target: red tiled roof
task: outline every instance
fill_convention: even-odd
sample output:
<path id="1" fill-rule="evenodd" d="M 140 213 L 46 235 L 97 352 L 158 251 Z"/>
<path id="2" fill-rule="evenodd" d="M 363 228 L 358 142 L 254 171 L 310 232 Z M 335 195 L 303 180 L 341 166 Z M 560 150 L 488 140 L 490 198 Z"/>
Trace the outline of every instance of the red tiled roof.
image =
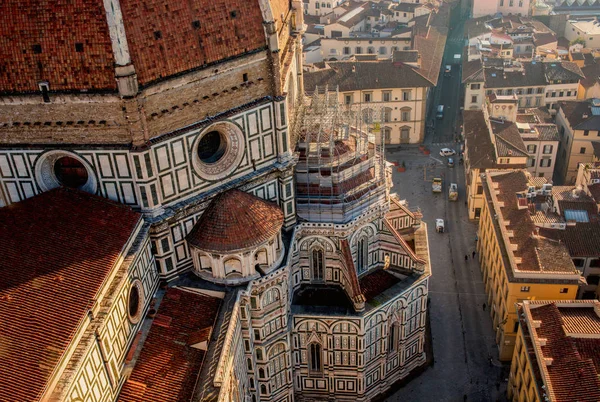
<path id="1" fill-rule="evenodd" d="M 564 230 L 543 228 L 540 229 L 540 235 L 562 241 L 568 249 L 571 257 L 591 257 L 600 256 L 600 225 L 596 222 L 585 223 L 579 222 L 573 226 L 567 226 Z"/>
<path id="2" fill-rule="evenodd" d="M 280 231 L 283 224 L 283 214 L 280 208 L 275 204 L 234 188 L 222 193 L 215 197 L 187 237 L 188 244 L 205 251 L 222 252 L 228 252 L 258 246 L 272 238 Z"/>
<path id="3" fill-rule="evenodd" d="M 77 0 L 67 1 L 45 0 L 2 0 L 0 21 L 0 92 L 23 92 L 32 91 L 39 92 L 38 81 L 49 81 L 51 91 L 60 90 L 117 90 L 114 75 L 114 61 L 106 17 L 102 1 L 94 0 Z M 76 44 L 83 44 L 82 52 L 76 51 Z"/>
<path id="4" fill-rule="evenodd" d="M 597 203 L 600 203 L 600 184 L 594 184 L 588 186 L 588 190 L 589 190 L 591 195 Z"/>
<path id="5" fill-rule="evenodd" d="M 340 243 L 341 247 L 341 251 L 344 263 L 341 267 L 346 271 L 345 274 L 350 282 L 351 294 L 348 296 L 354 301 L 364 301 L 358 279 L 349 244 L 346 239 L 342 239 Z"/>
<path id="6" fill-rule="evenodd" d="M 558 402 L 576 401 L 581 402 L 596 402 L 600 400 L 600 381 L 598 377 L 600 373 L 598 362 L 600 355 L 600 339 L 592 339 L 574 338 L 567 335 L 564 330 L 564 324 L 573 321 L 581 321 L 580 312 L 575 316 L 568 314 L 563 314 L 563 308 L 559 308 L 553 303 L 530 309 L 533 319 L 541 321 L 540 328 L 534 329 L 536 337 L 546 339 L 546 345 L 540 347 L 544 357 L 553 359 L 551 364 L 546 366 L 550 379 L 550 400 Z M 593 311 L 593 307 L 586 308 L 580 307 L 576 309 L 584 309 Z M 578 326 L 578 323 L 570 323 L 569 326 Z M 537 364 L 545 364 L 543 361 Z M 589 321 L 588 317 L 584 321 Z"/>
<path id="7" fill-rule="evenodd" d="M 499 212 L 504 220 L 509 223 L 506 228 L 512 232 L 511 244 L 518 245 L 517 250 L 513 251 L 514 255 L 522 259 L 520 263 L 516 264 L 519 270 L 528 271 L 565 272 L 576 273 L 577 271 L 569 255 L 567 248 L 562 244 L 542 236 L 533 236 L 536 232 L 536 226 L 532 219 L 528 209 L 519 209 L 516 192 L 527 191 L 529 181 L 521 169 L 491 176 L 491 182 L 497 183 L 496 195 L 499 202 L 504 203 Z"/>
<path id="8" fill-rule="evenodd" d="M 159 315 L 171 318 L 168 324 L 154 322 L 144 343 L 143 348 L 131 375 L 121 390 L 118 401 L 123 402 L 171 402 L 191 400 L 197 377 L 202 367 L 205 351 L 190 346 L 201 341 L 207 341 L 210 333 L 207 329 L 213 326 L 221 303 L 220 299 L 177 288 L 169 288 L 159 307 Z M 204 334 L 202 339 L 198 333 Z"/>
<path id="9" fill-rule="evenodd" d="M 388 229 L 392 234 L 396 240 L 401 246 L 403 249 L 414 262 L 425 264 L 426 261 L 419 257 L 403 237 L 393 226 L 387 218 L 385 218 L 384 223 Z"/>
<path id="10" fill-rule="evenodd" d="M 121 0 L 121 5 L 129 48 L 139 81 L 141 85 L 166 77 L 261 48 L 266 46 L 266 41 L 261 10 L 258 0 Z"/>
<path id="11" fill-rule="evenodd" d="M 360 286 L 362 290 L 364 296 L 367 301 L 371 300 L 378 295 L 391 287 L 400 281 L 400 279 L 384 270 L 378 270 L 365 276 L 360 279 Z"/>
<path id="12" fill-rule="evenodd" d="M 112 269 L 141 218 L 139 214 L 120 204 L 76 190 L 56 189 L 0 209 L 0 316 L 0 334 L 2 354 L 0 361 L 0 398 L 4 402 L 37 401 L 50 376 L 70 343 L 75 331 L 87 314 L 103 282 Z"/>

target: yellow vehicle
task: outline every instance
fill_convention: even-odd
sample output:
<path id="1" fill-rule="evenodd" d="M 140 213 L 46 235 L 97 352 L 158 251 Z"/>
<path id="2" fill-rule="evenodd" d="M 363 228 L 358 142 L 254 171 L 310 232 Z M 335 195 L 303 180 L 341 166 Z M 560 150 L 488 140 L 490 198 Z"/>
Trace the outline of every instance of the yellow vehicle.
<path id="1" fill-rule="evenodd" d="M 438 192 L 438 193 L 442 192 L 442 179 L 440 178 L 433 178 L 432 189 L 433 192 Z"/>
<path id="2" fill-rule="evenodd" d="M 451 183 L 449 187 L 449 200 L 451 201 L 455 201 L 458 199 L 458 195 L 457 184 L 455 183 Z"/>

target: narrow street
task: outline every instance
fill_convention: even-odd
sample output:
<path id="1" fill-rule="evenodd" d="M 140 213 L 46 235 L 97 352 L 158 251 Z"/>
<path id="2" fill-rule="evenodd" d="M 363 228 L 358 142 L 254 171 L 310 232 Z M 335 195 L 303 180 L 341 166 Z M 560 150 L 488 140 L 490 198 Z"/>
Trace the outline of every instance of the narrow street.
<path id="1" fill-rule="evenodd" d="M 461 61 L 453 59 L 455 54 L 460 54 L 462 58 L 464 41 L 463 37 L 464 33 L 464 23 L 467 18 L 463 14 L 461 17 L 461 10 L 458 5 L 451 11 L 450 22 L 450 29 L 448 33 L 438 84 L 433 90 L 432 96 L 434 101 L 430 104 L 428 116 L 428 122 L 434 124 L 434 130 L 428 130 L 423 141 L 427 144 L 440 144 L 453 142 L 455 134 L 460 126 L 459 120 L 461 84 Z M 444 105 L 444 117 L 441 119 L 436 118 L 436 110 L 439 105 Z M 451 66 L 451 71 L 448 76 L 444 72 L 446 64 Z"/>
<path id="2" fill-rule="evenodd" d="M 407 172 L 393 172 L 394 191 L 409 202 L 410 208 L 420 208 L 428 225 L 431 261 L 433 274 L 430 284 L 430 306 L 429 310 L 433 341 L 434 365 L 386 400 L 391 401 L 505 401 L 507 371 L 499 361 L 490 314 L 477 255 L 473 260 L 477 223 L 469 221 L 465 204 L 465 187 L 464 168 L 455 157 L 456 167 L 447 167 L 447 158 L 439 156 L 439 150 L 443 147 L 460 149 L 455 137 L 460 125 L 460 107 L 461 77 L 460 65 L 454 62 L 454 54 L 462 54 L 464 22 L 467 16 L 461 16 L 460 7 L 456 7 L 451 14 L 450 32 L 446 46 L 438 85 L 434 90 L 428 121 L 435 120 L 435 129 L 428 132 L 424 141 L 431 150 L 431 156 L 426 156 L 415 147 L 403 147 L 398 150 L 390 149 L 386 152 L 388 161 L 406 162 Z M 432 194 L 431 181 L 432 177 L 443 177 L 443 190 L 441 194 Z M 459 199 L 455 202 L 447 200 L 449 183 L 458 183 Z M 436 233 L 435 218 L 443 218 L 446 226 L 444 234 Z M 444 105 L 444 119 L 435 119 L 436 108 L 439 104 Z M 451 76 L 444 77 L 445 64 L 452 64 Z"/>
<path id="3" fill-rule="evenodd" d="M 448 167 L 445 158 L 439 156 L 439 147 L 431 147 L 431 156 L 425 156 L 416 148 L 403 147 L 400 151 L 388 151 L 387 158 L 391 161 L 405 161 L 407 172 L 394 172 L 393 177 L 394 186 L 392 190 L 408 201 L 411 208 L 420 208 L 428 227 L 432 273 L 429 292 L 430 298 L 429 310 L 433 339 L 434 365 L 391 396 L 387 401 L 465 401 L 504 401 L 506 386 L 502 373 L 502 366 L 497 360 L 497 349 L 488 306 L 482 307 L 487 302 L 477 257 L 472 258 L 472 253 L 475 249 L 476 222 L 469 222 L 465 205 L 465 185 L 462 165 Z M 448 187 L 450 183 L 458 183 L 459 198 L 457 202 L 448 201 Z M 431 182 L 432 177 L 443 177 L 443 192 L 438 194 L 432 193 Z M 436 233 L 435 218 L 443 218 L 445 222 L 445 234 Z"/>

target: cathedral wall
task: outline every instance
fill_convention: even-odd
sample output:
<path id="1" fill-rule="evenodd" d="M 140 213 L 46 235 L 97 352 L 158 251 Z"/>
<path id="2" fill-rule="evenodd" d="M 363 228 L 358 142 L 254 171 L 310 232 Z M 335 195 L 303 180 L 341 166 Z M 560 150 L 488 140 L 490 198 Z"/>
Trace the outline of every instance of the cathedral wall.
<path id="1" fill-rule="evenodd" d="M 427 301 L 427 279 L 414 284 L 388 302 L 370 311 L 365 316 L 349 317 L 293 315 L 292 332 L 296 400 L 301 401 L 323 400 L 332 397 L 337 401 L 367 401 L 389 388 L 395 382 L 405 377 L 411 370 L 425 362 L 424 343 Z M 314 370 L 314 350 L 312 345 L 319 345 L 321 360 L 320 370 Z"/>
<path id="2" fill-rule="evenodd" d="M 134 256 L 125 259 L 124 264 L 128 264 L 126 271 L 121 274 L 117 272 L 108 285 L 108 289 L 98 302 L 99 311 L 94 314 L 94 321 L 89 324 L 81 342 L 73 344 L 74 351 L 58 385 L 54 390 L 53 396 L 56 400 L 77 401 L 81 400 L 112 401 L 118 393 L 124 381 L 126 355 L 140 328 L 158 285 L 158 275 L 146 231 Z M 132 313 L 129 301 L 133 286 L 139 291 L 139 308 Z"/>
<path id="3" fill-rule="evenodd" d="M 201 178 L 204 172 L 199 170 L 194 161 L 198 137 L 210 125 L 206 122 L 204 126 L 153 145 L 148 151 L 135 152 L 124 149 L 114 149 L 94 147 L 63 147 L 64 155 L 74 154 L 85 160 L 88 175 L 94 183 L 93 192 L 116 201 L 148 210 L 158 207 L 164 207 L 220 185 L 212 178 L 208 180 Z M 273 164 L 283 150 L 283 145 L 288 143 L 285 107 L 285 102 L 266 102 L 231 116 L 225 121 L 240 134 L 235 140 L 239 156 L 222 170 L 233 170 L 222 179 L 234 180 Z M 33 196 L 47 187 L 57 186 L 45 177 L 54 173 L 41 169 L 43 151 L 33 146 L 29 148 L 18 147 L 0 150 L 0 207 Z"/>
<path id="4" fill-rule="evenodd" d="M 281 269 L 252 282 L 242 298 L 241 307 L 242 330 L 245 353 L 245 362 L 242 367 L 247 368 L 249 375 L 250 392 L 257 401 L 293 401 L 293 392 L 291 358 L 288 323 L 290 296 L 288 292 L 288 275 L 287 270 Z"/>
<path id="5" fill-rule="evenodd" d="M 141 112 L 146 120 L 148 134 L 146 138 L 154 138 L 180 129 L 214 116 L 218 116 L 273 94 L 270 64 L 265 52 L 261 51 L 244 57 L 221 63 L 213 68 L 207 68 L 159 83 L 141 91 L 139 102 Z"/>

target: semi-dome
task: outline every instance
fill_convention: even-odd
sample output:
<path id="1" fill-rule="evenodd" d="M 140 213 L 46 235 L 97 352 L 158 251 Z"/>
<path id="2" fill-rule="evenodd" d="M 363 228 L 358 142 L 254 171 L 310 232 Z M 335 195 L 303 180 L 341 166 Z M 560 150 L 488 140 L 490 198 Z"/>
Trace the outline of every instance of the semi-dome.
<path id="1" fill-rule="evenodd" d="M 218 253 L 227 253 L 256 247 L 270 240 L 280 232 L 284 218 L 283 213 L 277 205 L 242 191 L 234 189 L 225 192 L 215 197 L 187 237 L 188 243 L 192 246 L 204 251 Z"/>

